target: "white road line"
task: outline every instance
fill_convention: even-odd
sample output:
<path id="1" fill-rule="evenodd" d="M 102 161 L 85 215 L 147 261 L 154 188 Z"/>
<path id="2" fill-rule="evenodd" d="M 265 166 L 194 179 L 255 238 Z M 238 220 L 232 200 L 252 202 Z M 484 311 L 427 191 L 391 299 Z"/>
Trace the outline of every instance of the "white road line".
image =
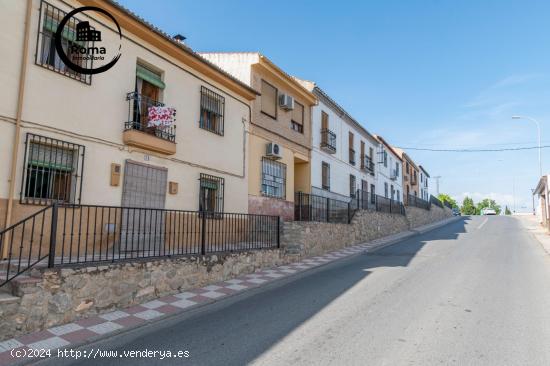
<path id="1" fill-rule="evenodd" d="M 477 229 L 481 229 L 487 222 L 488 220 L 487 216 L 484 221 L 479 225 Z"/>

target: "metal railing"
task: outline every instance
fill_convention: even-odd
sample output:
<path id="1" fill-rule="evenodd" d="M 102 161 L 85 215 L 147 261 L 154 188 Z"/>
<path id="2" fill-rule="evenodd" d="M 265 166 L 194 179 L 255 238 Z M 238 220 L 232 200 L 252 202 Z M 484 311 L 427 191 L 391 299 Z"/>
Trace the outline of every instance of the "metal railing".
<path id="1" fill-rule="evenodd" d="M 435 205 L 441 208 L 443 208 L 443 203 L 436 197 L 432 195 L 430 195 L 430 203 Z"/>
<path id="2" fill-rule="evenodd" d="M 451 209 L 453 208 L 451 204 L 447 201 L 443 201 L 444 206 L 450 209 Z"/>
<path id="3" fill-rule="evenodd" d="M 175 126 L 153 126 L 149 125 L 149 107 L 163 107 L 164 104 L 142 95 L 136 92 L 127 93 L 126 100 L 129 102 L 128 107 L 128 120 L 124 126 L 125 130 L 135 129 L 155 136 L 168 141 L 175 142 Z"/>
<path id="4" fill-rule="evenodd" d="M 430 201 L 427 201 L 420 198 L 416 196 L 412 195 L 409 194 L 407 198 L 407 204 L 408 206 L 412 206 L 428 210 L 430 209 Z"/>
<path id="5" fill-rule="evenodd" d="M 37 265 L 50 267 L 107 262 L 125 261 L 148 258 L 194 255 L 204 255 L 210 253 L 245 251 L 280 247 L 280 222 L 278 216 L 274 216 L 216 212 L 209 214 L 203 212 L 159 209 L 88 205 L 62 205 L 54 204 L 39 211 L 9 228 L 0 231 L 0 240 L 2 253 L 7 253 L 1 264 L 5 272 L 1 272 L 0 286 Z"/>
<path id="6" fill-rule="evenodd" d="M 341 200 L 300 192 L 295 192 L 295 221 L 302 221 L 332 222 L 337 223 L 349 223 L 351 219 L 350 205 L 348 201 Z"/>
<path id="7" fill-rule="evenodd" d="M 310 221 L 340 223 L 351 223 L 351 221 L 358 210 L 367 210 L 383 212 L 395 214 L 405 215 L 405 208 L 402 202 L 383 197 L 367 191 L 361 190 L 357 190 L 355 196 L 346 201 L 317 195 L 300 192 L 296 192 L 295 197 L 295 221 Z"/>
<path id="8" fill-rule="evenodd" d="M 324 148 L 333 152 L 336 152 L 336 134 L 333 132 L 327 129 L 323 129 L 322 131 L 321 129 L 321 148 Z"/>
<path id="9" fill-rule="evenodd" d="M 371 158 L 367 155 L 364 155 L 363 158 L 362 168 L 366 170 L 372 175 L 374 175 L 374 163 Z"/>

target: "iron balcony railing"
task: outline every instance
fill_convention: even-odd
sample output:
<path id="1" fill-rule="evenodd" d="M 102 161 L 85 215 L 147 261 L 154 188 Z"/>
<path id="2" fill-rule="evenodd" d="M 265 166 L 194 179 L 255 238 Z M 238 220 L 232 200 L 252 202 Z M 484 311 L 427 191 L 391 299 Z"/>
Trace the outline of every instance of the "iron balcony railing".
<path id="1" fill-rule="evenodd" d="M 424 200 L 416 196 L 409 194 L 407 197 L 407 204 L 408 206 L 412 206 L 424 209 L 429 210 L 431 205 L 429 201 Z"/>
<path id="2" fill-rule="evenodd" d="M 333 153 L 336 152 L 336 134 L 333 132 L 327 129 L 323 129 L 322 131 L 321 129 L 321 148 Z"/>
<path id="3" fill-rule="evenodd" d="M 272 216 L 219 212 L 209 215 L 196 211 L 190 211 L 110 206 L 82 205 L 61 205 L 55 204 L 44 208 L 18 223 L 0 231 L 0 251 L 3 255 L 0 287 L 17 276 L 36 266 L 51 267 L 88 264 L 106 262 L 129 261 L 146 258 L 200 255 L 211 253 L 256 250 L 280 247 L 280 222 L 278 216 Z"/>
<path id="4" fill-rule="evenodd" d="M 372 175 L 374 175 L 374 163 L 371 158 L 367 155 L 364 155 L 363 158 L 362 164 L 362 168 L 367 171 Z"/>
<path id="5" fill-rule="evenodd" d="M 154 126 L 149 124 L 149 107 L 163 107 L 164 104 L 142 95 L 136 92 L 127 93 L 126 99 L 128 102 L 128 119 L 124 126 L 125 130 L 132 130 L 130 129 L 138 130 L 168 141 L 175 142 L 175 125 L 169 126 Z"/>

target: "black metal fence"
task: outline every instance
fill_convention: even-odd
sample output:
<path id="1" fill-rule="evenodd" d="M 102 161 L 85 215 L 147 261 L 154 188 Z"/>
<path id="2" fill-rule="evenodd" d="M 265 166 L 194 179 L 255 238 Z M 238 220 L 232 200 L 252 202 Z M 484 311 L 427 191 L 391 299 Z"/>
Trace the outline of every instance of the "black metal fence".
<path id="1" fill-rule="evenodd" d="M 3 256 L 0 286 L 32 267 L 37 265 L 50 267 L 102 262 L 112 262 L 145 258 L 193 255 L 203 255 L 209 253 L 241 251 L 279 247 L 279 239 L 280 221 L 278 216 L 257 215 L 219 212 L 209 215 L 194 211 L 87 205 L 61 205 L 55 204 L 42 209 L 31 216 L 10 227 L 0 231 L 0 244 Z"/>
<path id="2" fill-rule="evenodd" d="M 430 209 L 430 201 L 427 201 L 420 198 L 416 196 L 412 195 L 409 194 L 407 198 L 407 204 L 408 206 L 412 206 L 428 210 Z"/>
<path id="3" fill-rule="evenodd" d="M 127 122 L 125 122 L 125 130 L 135 129 L 155 136 L 168 141 L 175 142 L 175 125 L 169 126 L 155 126 L 149 123 L 149 107 L 163 107 L 164 104 L 147 97 L 136 92 L 131 92 L 127 94 L 126 100 L 129 101 L 128 118 Z"/>
<path id="4" fill-rule="evenodd" d="M 447 201 L 443 201 L 444 206 L 445 206 L 450 209 L 451 209 L 453 208 L 451 204 Z"/>
<path id="5" fill-rule="evenodd" d="M 443 208 L 443 203 L 436 197 L 432 195 L 430 195 L 430 203 L 435 205 L 441 208 Z"/>
<path id="6" fill-rule="evenodd" d="M 300 192 L 295 193 L 295 221 L 311 221 L 341 223 L 350 223 L 357 210 L 369 210 L 396 214 L 405 215 L 405 208 L 402 202 L 383 197 L 367 191 L 361 190 L 357 190 L 355 197 L 351 198 L 347 201 Z"/>

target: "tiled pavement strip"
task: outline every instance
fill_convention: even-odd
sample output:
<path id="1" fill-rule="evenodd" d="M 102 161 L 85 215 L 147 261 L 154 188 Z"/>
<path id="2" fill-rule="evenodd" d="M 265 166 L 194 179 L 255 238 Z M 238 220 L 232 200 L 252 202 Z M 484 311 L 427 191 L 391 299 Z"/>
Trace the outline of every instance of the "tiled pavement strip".
<path id="1" fill-rule="evenodd" d="M 372 251 L 410 237 L 416 234 L 425 232 L 454 221 L 450 219 L 413 230 L 379 239 L 366 243 L 348 247 L 322 255 L 303 259 L 299 262 L 263 270 L 211 285 L 166 296 L 135 306 L 81 319 L 67 324 L 28 334 L 0 342 L 0 365 L 4 365 L 22 361 L 11 356 L 11 349 L 53 349 L 74 347 L 113 333 L 132 328 L 160 318 L 185 311 L 220 299 L 292 275 L 359 253 Z"/>

